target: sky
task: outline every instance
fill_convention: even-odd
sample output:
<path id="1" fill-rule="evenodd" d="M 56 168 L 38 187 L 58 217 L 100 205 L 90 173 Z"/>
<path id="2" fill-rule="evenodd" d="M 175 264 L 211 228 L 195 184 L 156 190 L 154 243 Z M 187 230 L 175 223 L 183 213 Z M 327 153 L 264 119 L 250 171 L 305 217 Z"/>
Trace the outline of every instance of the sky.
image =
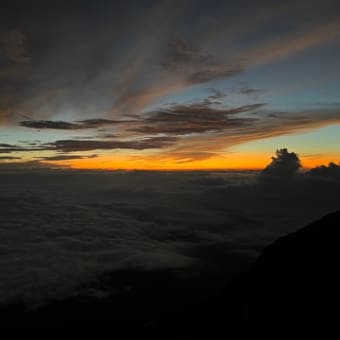
<path id="1" fill-rule="evenodd" d="M 183 170 L 206 169 L 259 169 L 265 166 L 276 149 L 287 148 L 298 153 L 304 168 L 340 161 L 340 81 L 340 6 L 337 0 L 283 1 L 220 1 L 216 0 L 62 1 L 57 2 L 4 0 L 1 5 L 0 22 L 0 163 L 15 163 L 19 166 L 48 164 L 63 167 L 97 169 L 163 169 Z"/>

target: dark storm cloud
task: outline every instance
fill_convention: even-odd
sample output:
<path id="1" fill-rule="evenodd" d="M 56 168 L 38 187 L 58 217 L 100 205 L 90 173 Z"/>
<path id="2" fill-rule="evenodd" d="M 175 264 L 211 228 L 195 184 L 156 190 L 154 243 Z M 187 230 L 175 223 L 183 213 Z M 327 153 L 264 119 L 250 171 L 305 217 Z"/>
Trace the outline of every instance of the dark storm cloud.
<path id="1" fill-rule="evenodd" d="M 198 155 L 202 152 L 218 152 L 234 145 L 265 138 L 291 134 L 340 122 L 340 113 L 338 108 L 318 110 L 308 110 L 301 112 L 271 112 L 265 103 L 258 103 L 237 107 L 226 108 L 221 105 L 214 105 L 208 99 L 199 102 L 185 105 L 173 104 L 168 105 L 158 110 L 144 113 L 135 123 L 135 127 L 127 126 L 127 134 L 134 132 L 146 134 L 157 134 L 161 133 L 180 137 L 170 154 L 174 155 L 187 152 Z M 184 135 L 193 135 L 188 138 Z"/>
<path id="2" fill-rule="evenodd" d="M 82 155 L 62 155 L 43 157 L 39 157 L 40 160 L 45 161 L 62 161 L 66 160 L 85 159 L 89 159 L 98 157 L 99 156 L 95 154 L 93 155 L 84 156 Z"/>
<path id="3" fill-rule="evenodd" d="M 149 113 L 140 123 L 141 126 L 133 130 L 146 133 L 163 133 L 179 135 L 194 133 L 202 133 L 210 131 L 221 131 L 237 127 L 246 126 L 253 122 L 256 119 L 247 117 L 239 118 L 234 118 L 233 116 L 243 113 L 254 111 L 263 107 L 264 104 L 256 104 L 227 109 L 214 108 L 204 104 L 193 104 L 189 105 L 176 105 L 167 109 Z"/>
<path id="4" fill-rule="evenodd" d="M 46 129 L 67 130 L 72 130 L 91 129 L 98 128 L 103 126 L 110 125 L 121 124 L 125 122 L 131 122 L 129 121 L 121 121 L 105 119 L 101 119 L 90 119 L 73 122 L 57 121 L 35 120 L 29 120 L 20 122 L 20 125 L 28 128 L 41 129 Z"/>
<path id="5" fill-rule="evenodd" d="M 14 148 L 15 146 L 16 145 L 4 143 L 0 143 L 0 148 Z"/>
<path id="6" fill-rule="evenodd" d="M 101 150 L 127 149 L 138 150 L 154 149 L 166 147 L 172 144 L 178 140 L 174 137 L 153 137 L 148 139 L 129 141 L 113 140 L 109 141 L 93 140 L 58 140 L 52 143 L 46 145 L 48 149 L 52 149 L 57 151 L 68 152 L 78 151 Z"/>
<path id="7" fill-rule="evenodd" d="M 4 147 L 0 147 L 0 153 L 5 153 L 22 152 L 28 152 L 44 150 L 48 150 L 51 148 L 42 148 L 39 146 L 38 146 L 35 148 L 29 147 L 29 148 L 24 146 L 18 145 L 12 145 L 14 146 Z"/>
<path id="8" fill-rule="evenodd" d="M 56 121 L 30 121 L 36 129 L 51 127 L 70 131 L 88 128 L 97 128 L 99 133 L 96 138 L 86 138 L 80 136 L 65 140 L 58 140 L 47 143 L 21 143 L 13 145 L 4 142 L 0 148 L 0 153 L 27 152 L 52 151 L 73 152 L 81 151 L 125 149 L 135 150 L 167 149 L 159 155 L 158 159 L 172 160 L 178 163 L 206 159 L 225 151 L 230 146 L 260 139 L 290 134 L 294 132 L 299 132 L 333 123 L 339 123 L 340 115 L 337 108 L 299 112 L 295 112 L 292 119 L 292 112 L 270 112 L 265 104 L 259 103 L 236 107 L 228 107 L 212 104 L 207 96 L 208 101 L 204 100 L 185 105 L 175 104 L 166 105 L 158 110 L 146 112 L 138 116 L 132 115 L 129 120 L 90 119 L 72 122 Z M 121 129 L 113 134 L 107 128 L 118 125 Z M 224 96 L 224 93 L 214 93 L 214 97 Z M 146 157 L 144 159 L 152 160 L 152 156 Z"/>
<path id="9" fill-rule="evenodd" d="M 21 159 L 21 157 L 7 156 L 0 156 L 0 160 L 16 160 Z"/>
<path id="10" fill-rule="evenodd" d="M 27 152 L 51 151 L 64 152 L 71 152 L 97 150 L 110 150 L 121 149 L 142 150 L 163 148 L 171 146 L 178 140 L 176 137 L 165 136 L 163 137 L 153 137 L 126 141 L 124 140 L 91 140 L 79 139 L 59 140 L 49 143 L 35 143 L 33 147 L 26 147 L 23 145 L 12 145 L 4 144 L 0 149 L 0 153 Z M 42 157 L 42 159 L 48 160 L 49 157 Z M 62 159 L 58 157 L 56 158 Z"/>
<path id="11" fill-rule="evenodd" d="M 20 125 L 25 127 L 37 129 L 59 129 L 63 130 L 74 129 L 79 129 L 79 128 L 78 124 L 68 123 L 70 122 L 58 121 L 38 121 L 31 120 L 27 121 L 24 121 L 20 122 Z"/>
<path id="12" fill-rule="evenodd" d="M 275 113 L 271 118 L 266 107 L 262 109 L 251 111 L 244 115 L 240 113 L 240 116 L 236 116 L 236 124 L 228 126 L 228 121 L 216 128 L 216 131 L 194 135 L 189 138 L 181 139 L 181 143 L 179 143 L 171 151 L 178 154 L 182 152 L 215 152 L 224 151 L 229 147 L 251 141 L 280 136 L 306 131 L 328 125 L 333 124 L 338 124 L 340 121 L 340 113 L 338 109 L 329 110 L 313 110 L 301 112 L 294 112 L 294 118 L 292 118 L 293 112 L 281 112 Z M 168 128 L 164 123 L 164 131 Z M 256 119 L 253 117 L 256 112 Z M 228 120 L 232 121 L 232 117 Z"/>
<path id="13" fill-rule="evenodd" d="M 179 121 L 184 122 L 188 119 L 198 120 L 203 123 L 203 122 L 211 120 L 218 120 L 225 117 L 256 110 L 261 108 L 265 105 L 260 103 L 258 104 L 254 104 L 227 109 L 214 108 L 207 105 L 202 104 L 180 105 L 176 105 L 167 109 L 166 111 L 155 112 L 149 114 L 151 117 L 146 118 L 146 121 L 151 122 L 164 122 Z"/>

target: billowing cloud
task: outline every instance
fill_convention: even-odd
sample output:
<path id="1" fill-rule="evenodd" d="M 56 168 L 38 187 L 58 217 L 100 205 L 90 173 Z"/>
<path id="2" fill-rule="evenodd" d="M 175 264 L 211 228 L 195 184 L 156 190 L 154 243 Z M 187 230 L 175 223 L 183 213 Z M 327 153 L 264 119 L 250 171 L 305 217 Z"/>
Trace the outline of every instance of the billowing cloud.
<path id="1" fill-rule="evenodd" d="M 297 154 L 293 152 L 289 152 L 286 148 L 276 150 L 276 156 L 272 157 L 272 162 L 263 170 L 261 174 L 262 178 L 269 179 L 273 179 L 282 181 L 284 180 L 293 178 L 293 176 L 297 174 L 299 170 L 302 166 L 299 158 Z"/>
<path id="2" fill-rule="evenodd" d="M 328 166 L 323 165 L 313 168 L 308 171 L 308 175 L 309 174 L 313 176 L 316 176 L 328 179 L 340 180 L 340 163 L 338 164 L 333 163 L 335 162 L 330 162 Z"/>

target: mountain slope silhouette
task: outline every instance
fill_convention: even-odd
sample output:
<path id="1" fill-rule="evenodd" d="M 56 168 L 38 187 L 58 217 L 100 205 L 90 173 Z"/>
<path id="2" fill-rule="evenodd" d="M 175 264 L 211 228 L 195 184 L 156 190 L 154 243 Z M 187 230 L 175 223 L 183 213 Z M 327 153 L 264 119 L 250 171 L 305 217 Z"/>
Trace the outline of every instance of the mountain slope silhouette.
<path id="1" fill-rule="evenodd" d="M 277 330 L 287 330 L 293 328 L 306 329 L 310 330 L 323 328 L 328 329 L 336 327 L 339 314 L 338 310 L 339 272 L 339 245 L 340 211 L 328 215 L 296 232 L 280 238 L 265 249 L 257 261 L 252 271 L 244 278 L 245 294 L 243 309 L 247 328 L 261 330 L 273 327 Z"/>

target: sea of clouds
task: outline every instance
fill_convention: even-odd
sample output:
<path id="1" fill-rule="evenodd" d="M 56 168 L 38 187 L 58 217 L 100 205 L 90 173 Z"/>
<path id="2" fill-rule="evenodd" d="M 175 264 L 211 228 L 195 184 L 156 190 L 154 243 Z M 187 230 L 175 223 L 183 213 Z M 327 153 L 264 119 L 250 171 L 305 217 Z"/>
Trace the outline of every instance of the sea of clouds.
<path id="1" fill-rule="evenodd" d="M 266 175 L 255 172 L 167 172 L 119 171 L 111 172 L 37 169 L 33 170 L 0 171 L 0 304 L 6 304 L 21 301 L 31 304 L 40 304 L 50 300 L 75 295 L 79 286 L 94 279 L 98 274 L 119 269 L 151 270 L 166 268 L 191 268 L 208 259 L 211 249 L 225 249 L 226 253 L 256 258 L 263 248 L 277 238 L 301 227 L 329 212 L 339 209 L 340 180 L 326 167 L 320 170 L 287 177 Z"/>

